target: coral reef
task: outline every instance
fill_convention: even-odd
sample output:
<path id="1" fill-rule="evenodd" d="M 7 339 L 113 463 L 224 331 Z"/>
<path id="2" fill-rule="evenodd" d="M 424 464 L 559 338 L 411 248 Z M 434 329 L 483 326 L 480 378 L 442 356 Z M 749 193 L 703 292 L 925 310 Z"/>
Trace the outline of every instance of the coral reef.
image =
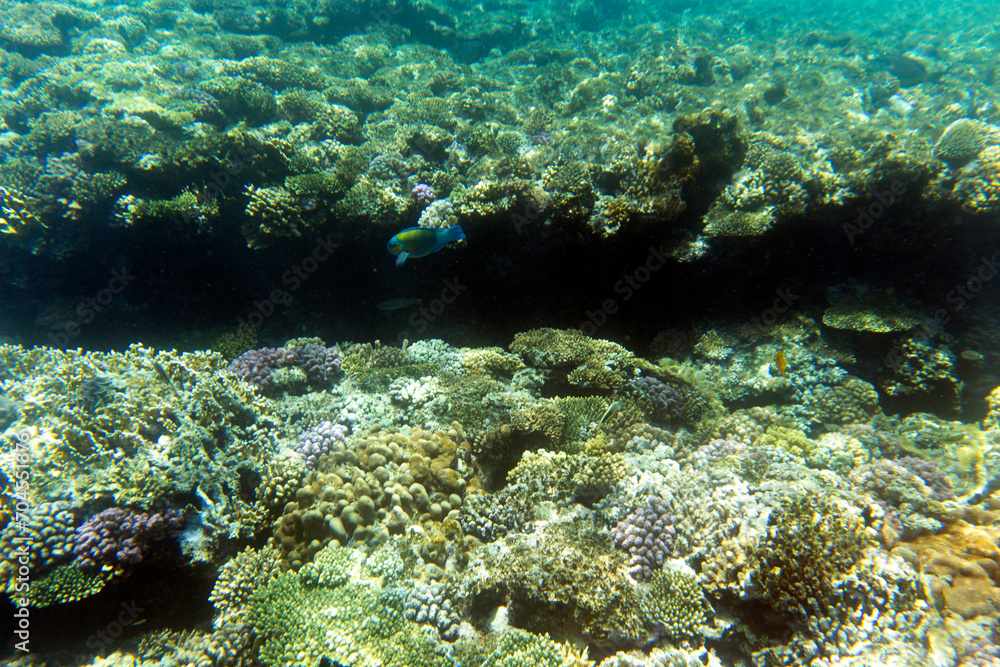
<path id="1" fill-rule="evenodd" d="M 103 511 L 91 517 L 76 529 L 73 550 L 76 560 L 85 568 L 121 570 L 138 563 L 150 554 L 153 544 L 179 532 L 184 523 L 180 513 L 169 511 L 158 513 L 139 513 L 115 507 Z"/>
<path id="2" fill-rule="evenodd" d="M 629 573 L 640 582 L 651 579 L 654 570 L 658 570 L 673 551 L 672 544 L 676 531 L 673 525 L 675 521 L 671 506 L 661 498 L 651 497 L 642 505 L 636 508 L 614 527 L 612 533 L 616 546 L 628 552 L 631 556 Z"/>
<path id="3" fill-rule="evenodd" d="M 847 514 L 834 501 L 806 496 L 793 501 L 770 517 L 768 531 L 754 556 L 753 579 L 762 597 L 776 609 L 794 612 L 803 610 L 806 605 L 831 599 L 835 579 L 851 570 L 858 562 L 867 543 L 860 517 Z"/>
<path id="4" fill-rule="evenodd" d="M 303 433 L 300 437 L 296 450 L 305 460 L 308 468 L 317 469 L 321 456 L 344 451 L 344 444 L 347 433 L 347 427 L 326 421 Z"/>

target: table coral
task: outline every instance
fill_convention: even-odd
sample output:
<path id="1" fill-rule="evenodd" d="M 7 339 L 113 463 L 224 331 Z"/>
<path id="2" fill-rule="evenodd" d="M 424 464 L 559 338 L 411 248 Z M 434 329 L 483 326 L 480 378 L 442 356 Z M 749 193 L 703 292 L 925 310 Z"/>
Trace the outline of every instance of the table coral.
<path id="1" fill-rule="evenodd" d="M 509 349 L 520 356 L 528 366 L 551 371 L 558 379 L 564 373 L 565 382 L 574 386 L 604 390 L 614 390 L 622 387 L 638 374 L 633 354 L 616 343 L 587 337 L 578 330 L 562 330 L 543 328 L 517 334 Z"/>

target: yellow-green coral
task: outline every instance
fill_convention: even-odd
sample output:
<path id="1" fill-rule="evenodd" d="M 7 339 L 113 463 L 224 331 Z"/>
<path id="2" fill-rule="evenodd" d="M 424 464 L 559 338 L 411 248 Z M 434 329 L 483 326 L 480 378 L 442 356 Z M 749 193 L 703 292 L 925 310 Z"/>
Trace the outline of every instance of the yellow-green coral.
<path id="1" fill-rule="evenodd" d="M 54 568 L 31 582 L 29 589 L 25 596 L 31 606 L 38 607 L 45 607 L 78 601 L 97 594 L 104 588 L 108 578 L 107 573 L 95 572 L 88 572 L 73 564 L 65 564 Z"/>
<path id="2" fill-rule="evenodd" d="M 258 343 L 257 332 L 255 328 L 245 324 L 241 324 L 234 329 L 221 333 L 212 345 L 212 349 L 219 352 L 227 360 L 232 360 L 248 350 L 256 348 Z"/>
<path id="3" fill-rule="evenodd" d="M 253 596 L 250 605 L 252 624 L 263 640 L 260 650 L 261 663 L 267 666 L 314 667 L 323 656 L 341 664 L 362 667 L 451 667 L 445 646 L 438 641 L 436 632 L 428 627 L 407 622 L 403 616 L 404 593 L 398 588 L 389 588 L 384 574 L 374 572 L 366 565 L 360 552 L 337 546 L 325 549 L 316 556 L 317 565 L 300 572 L 286 572 L 272 579 Z"/>
<path id="4" fill-rule="evenodd" d="M 649 590 L 643 600 L 643 610 L 648 620 L 654 624 L 663 635 L 672 638 L 681 638 L 699 635 L 707 617 L 706 610 L 708 606 L 697 577 L 693 573 L 671 568 L 663 568 L 655 570 L 648 584 Z"/>
<path id="5" fill-rule="evenodd" d="M 846 511 L 842 503 L 818 496 L 805 496 L 791 501 L 784 508 L 774 511 L 769 518 L 767 535 L 762 539 L 753 558 L 753 580 L 765 600 L 776 609 L 791 612 L 798 611 L 813 601 L 822 605 L 833 599 L 837 579 L 851 570 L 861 557 L 863 550 L 869 544 L 864 525 L 860 518 Z"/>
<path id="6" fill-rule="evenodd" d="M 248 547 L 239 553 L 222 567 L 209 599 L 212 603 L 220 620 L 235 616 L 245 621 L 246 606 L 252 595 L 280 572 L 280 552 L 268 545 L 258 549 Z"/>
<path id="7" fill-rule="evenodd" d="M 7 433 L 23 433 L 36 467 L 35 493 L 61 493 L 71 489 L 85 499 L 113 497 L 119 502 L 153 506 L 182 482 L 170 476 L 170 462 L 205 458 L 203 447 L 216 445 L 215 434 L 226 432 L 228 453 L 249 460 L 259 460 L 273 437 L 268 431 L 269 402 L 259 397 L 252 387 L 224 372 L 225 360 L 216 353 L 155 352 L 137 343 L 121 354 L 0 345 L 0 367 L 5 368 L 6 396 L 23 404 Z"/>
<path id="8" fill-rule="evenodd" d="M 461 364 L 468 369 L 469 373 L 482 374 L 488 373 L 495 375 L 511 376 L 517 371 L 525 368 L 524 363 L 516 356 L 496 347 L 486 347 L 467 351 L 462 358 Z"/>
<path id="9" fill-rule="evenodd" d="M 480 641 L 473 648 L 477 657 L 474 661 L 463 661 L 463 664 L 473 664 L 479 667 L 586 667 L 596 664 L 587 659 L 587 650 L 580 651 L 568 644 L 557 644 L 547 635 L 539 635 L 517 629 L 511 629 L 498 636 L 492 634 Z"/>
<path id="10" fill-rule="evenodd" d="M 956 185 L 954 191 L 964 211 L 973 214 L 991 213 L 1000 210 L 1000 146 L 991 146 L 982 150 L 977 160 L 964 171 L 962 177 Z"/>
<path id="11" fill-rule="evenodd" d="M 260 187 L 249 185 L 245 192 L 249 198 L 246 209 L 246 220 L 243 226 L 243 232 L 250 248 L 264 248 L 279 237 L 298 237 L 322 225 L 326 219 L 326 211 L 324 207 L 301 201 L 292 191 L 283 186 L 268 186 Z"/>
<path id="12" fill-rule="evenodd" d="M 122 223 L 130 226 L 142 223 L 162 223 L 167 221 L 178 222 L 193 222 L 202 227 L 218 215 L 218 203 L 213 199 L 202 200 L 194 190 L 187 189 L 170 199 L 142 199 L 130 194 L 122 195 L 116 202 L 115 216 Z"/>
<path id="13" fill-rule="evenodd" d="M 0 186 L 0 233 L 21 235 L 30 232 L 41 224 L 23 193 L 7 187 Z"/>
<path id="14" fill-rule="evenodd" d="M 634 355 L 619 344 L 606 340 L 590 338 L 577 329 L 562 330 L 547 328 L 540 328 L 517 334 L 510 346 L 511 351 L 520 355 L 527 365 L 566 374 L 565 379 L 570 385 L 592 389 L 614 390 L 622 388 L 637 375 L 637 367 Z"/>

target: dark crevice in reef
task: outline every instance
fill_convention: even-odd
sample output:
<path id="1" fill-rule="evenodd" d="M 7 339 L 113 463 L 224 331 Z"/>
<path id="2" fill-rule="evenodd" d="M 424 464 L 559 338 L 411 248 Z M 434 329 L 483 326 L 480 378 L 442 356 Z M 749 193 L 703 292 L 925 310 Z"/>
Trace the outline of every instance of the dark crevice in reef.
<path id="1" fill-rule="evenodd" d="M 4 299 L 3 313 L 25 344 L 61 344 L 68 347 L 122 347 L 135 340 L 181 347 L 206 346 L 209 341 L 190 338 L 192 331 L 235 326 L 241 321 L 261 322 L 262 341 L 279 344 L 292 335 L 317 334 L 329 340 L 382 340 L 389 343 L 433 337 L 464 345 L 507 344 L 516 332 L 539 326 L 576 327 L 593 322 L 600 337 L 616 340 L 638 351 L 662 328 L 688 325 L 703 318 L 751 322 L 784 293 L 792 303 L 787 313 L 822 314 L 828 288 L 851 280 L 874 287 L 892 287 L 901 301 L 929 315 L 947 303 L 948 296 L 1000 242 L 998 231 L 970 226 L 923 226 L 906 214 L 897 219 L 887 217 L 850 243 L 840 221 L 804 218 L 780 224 L 766 239 L 714 240 L 712 255 L 683 264 L 665 257 L 661 236 L 652 225 L 634 233 L 621 232 L 613 240 L 510 232 L 484 225 L 464 245 L 395 267 L 385 247 L 385 232 L 347 230 L 278 244 L 263 252 L 248 251 L 239 236 L 213 238 L 160 236 L 129 240 L 122 231 L 108 231 L 106 243 L 97 250 L 61 261 L 48 257 L 12 257 L 26 280 Z M 427 308 L 385 313 L 374 307 L 381 300 L 400 297 L 421 298 Z M 66 314 L 52 330 L 47 325 L 53 301 L 68 309 L 79 330 L 65 330 Z M 321 240 L 339 245 L 325 262 L 306 262 Z M 117 276 L 127 281 L 109 303 L 100 303 Z M 961 326 L 961 312 L 956 312 L 949 329 Z"/>
<path id="2" fill-rule="evenodd" d="M 106 655 L 115 651 L 133 648 L 136 640 L 152 631 L 164 628 L 178 630 L 210 627 L 213 610 L 208 598 L 214 584 L 216 569 L 208 565 L 178 567 L 174 561 L 161 560 L 154 563 L 143 563 L 135 567 L 129 577 L 112 582 L 99 593 L 82 601 L 42 608 L 30 608 L 30 646 L 33 652 L 43 650 L 49 655 L 60 655 L 66 666 L 89 663 L 95 654 Z M 15 609 L 5 597 L 2 602 L 3 630 L 9 636 L 14 636 Z"/>

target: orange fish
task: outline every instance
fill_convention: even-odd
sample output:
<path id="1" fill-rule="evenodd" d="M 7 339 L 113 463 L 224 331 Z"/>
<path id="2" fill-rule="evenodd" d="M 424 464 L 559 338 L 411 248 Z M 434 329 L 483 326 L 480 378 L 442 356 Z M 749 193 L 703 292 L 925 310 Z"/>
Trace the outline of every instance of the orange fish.
<path id="1" fill-rule="evenodd" d="M 776 366 L 778 373 L 782 376 L 787 376 L 786 370 L 788 365 L 782 350 L 778 350 L 775 356 L 775 360 L 774 365 Z"/>

